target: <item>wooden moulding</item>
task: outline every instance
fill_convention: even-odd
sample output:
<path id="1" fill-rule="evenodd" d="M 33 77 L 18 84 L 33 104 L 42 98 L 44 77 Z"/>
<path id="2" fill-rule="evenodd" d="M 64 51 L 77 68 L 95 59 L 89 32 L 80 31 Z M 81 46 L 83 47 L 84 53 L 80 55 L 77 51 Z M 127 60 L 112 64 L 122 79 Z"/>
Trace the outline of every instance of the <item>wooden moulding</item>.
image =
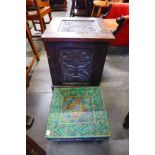
<path id="1" fill-rule="evenodd" d="M 79 18 L 81 17 L 76 18 L 68 17 L 54 17 L 48 27 L 43 34 L 41 38 L 45 41 L 67 41 L 80 42 L 78 41 L 89 42 L 109 42 L 115 39 L 115 38 L 111 32 L 106 26 L 103 21 L 102 19 L 96 18 L 89 18 L 85 17 Z M 62 27 L 62 23 L 65 27 L 64 22 L 66 22 L 66 21 L 71 24 L 66 25 L 72 29 L 73 25 L 77 28 L 72 31 L 73 30 L 66 30 L 66 32 Z M 86 24 L 89 23 L 90 22 L 94 23 L 94 27 L 98 30 L 96 31 L 92 31 L 91 27 L 90 29 L 90 24 Z M 87 30 L 87 29 L 90 30 L 86 33 L 84 32 L 80 32 L 84 29 Z M 77 22 L 77 25 L 74 25 L 75 22 Z M 85 25 L 84 23 L 85 21 L 86 23 Z M 79 24 L 78 22 L 79 20 Z M 63 29 L 63 31 L 61 30 Z"/>

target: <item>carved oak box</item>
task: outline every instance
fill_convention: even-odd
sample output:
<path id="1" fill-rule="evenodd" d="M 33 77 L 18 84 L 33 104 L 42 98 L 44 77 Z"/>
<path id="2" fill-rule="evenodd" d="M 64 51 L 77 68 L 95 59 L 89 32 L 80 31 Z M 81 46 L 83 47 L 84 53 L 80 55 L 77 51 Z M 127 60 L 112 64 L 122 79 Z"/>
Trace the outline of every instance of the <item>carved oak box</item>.
<path id="1" fill-rule="evenodd" d="M 48 27 L 45 31 L 42 36 L 45 46 L 47 53 L 48 59 L 52 80 L 53 86 L 72 85 L 99 85 L 104 65 L 108 47 L 109 42 L 114 39 L 114 37 L 110 30 L 108 30 L 104 23 L 102 19 L 96 18 L 83 18 L 77 17 L 79 18 L 61 17 L 54 17 Z"/>

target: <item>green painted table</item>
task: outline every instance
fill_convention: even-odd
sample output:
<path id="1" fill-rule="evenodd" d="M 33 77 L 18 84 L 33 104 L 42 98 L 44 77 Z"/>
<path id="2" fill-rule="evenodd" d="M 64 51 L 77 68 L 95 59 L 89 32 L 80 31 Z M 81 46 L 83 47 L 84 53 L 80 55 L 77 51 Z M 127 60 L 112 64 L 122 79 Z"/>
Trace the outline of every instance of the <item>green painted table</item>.
<path id="1" fill-rule="evenodd" d="M 49 140 L 54 141 L 72 141 L 94 140 L 102 140 L 110 136 L 109 129 L 105 107 L 103 98 L 102 93 L 99 87 L 75 87 L 73 88 L 55 88 L 53 92 L 53 95 L 49 113 L 48 120 L 47 128 L 45 137 Z"/>

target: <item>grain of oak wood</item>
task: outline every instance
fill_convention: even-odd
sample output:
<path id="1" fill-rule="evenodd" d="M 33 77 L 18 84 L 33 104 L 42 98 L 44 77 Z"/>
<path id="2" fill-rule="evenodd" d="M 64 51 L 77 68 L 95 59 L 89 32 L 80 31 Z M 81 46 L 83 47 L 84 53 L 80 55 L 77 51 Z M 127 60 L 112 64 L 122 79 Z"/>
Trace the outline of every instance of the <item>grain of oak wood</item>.
<path id="1" fill-rule="evenodd" d="M 43 34 L 41 38 L 45 41 L 75 41 L 92 42 L 90 41 L 95 42 L 108 42 L 114 40 L 115 38 L 111 32 L 106 26 L 103 21 L 103 19 L 95 18 L 90 18 L 84 17 L 80 18 L 80 17 L 75 18 L 71 17 L 54 17 L 48 27 Z M 94 22 L 96 27 L 97 27 L 98 31 L 96 32 L 85 33 L 69 32 L 63 32 L 59 31 L 60 25 L 61 27 L 61 22 L 63 22 L 64 21 L 89 21 Z M 85 25 L 85 27 L 87 27 L 90 25 Z M 82 30 L 84 27 L 81 27 Z"/>

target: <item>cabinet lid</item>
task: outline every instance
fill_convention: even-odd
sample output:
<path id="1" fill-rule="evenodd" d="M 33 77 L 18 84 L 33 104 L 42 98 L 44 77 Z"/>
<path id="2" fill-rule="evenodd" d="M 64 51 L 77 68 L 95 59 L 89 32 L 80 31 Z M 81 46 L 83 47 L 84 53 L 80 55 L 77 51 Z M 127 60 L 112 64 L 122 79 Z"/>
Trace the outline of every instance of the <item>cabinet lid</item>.
<path id="1" fill-rule="evenodd" d="M 44 32 L 41 38 L 45 41 L 75 41 L 92 42 L 109 42 L 115 39 L 114 35 L 112 33 L 106 26 L 103 19 L 99 18 L 80 17 L 53 17 L 52 20 L 45 31 Z"/>

